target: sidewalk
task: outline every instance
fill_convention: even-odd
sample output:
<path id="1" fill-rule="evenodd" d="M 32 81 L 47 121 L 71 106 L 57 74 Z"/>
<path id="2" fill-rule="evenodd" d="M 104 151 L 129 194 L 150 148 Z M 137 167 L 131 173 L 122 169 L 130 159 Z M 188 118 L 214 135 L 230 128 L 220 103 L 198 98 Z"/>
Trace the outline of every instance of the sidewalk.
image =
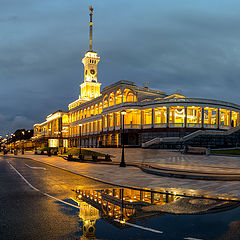
<path id="1" fill-rule="evenodd" d="M 120 168 L 118 165 L 110 165 L 91 163 L 69 162 L 58 156 L 53 156 L 49 157 L 44 155 L 37 155 L 26 153 L 27 154 L 17 156 L 9 155 L 8 156 L 20 158 L 28 158 L 54 166 L 74 173 L 93 178 L 94 179 L 120 186 L 131 187 L 146 188 L 150 189 L 175 192 L 181 194 L 201 195 L 215 197 L 235 198 L 240 200 L 240 181 L 236 181 L 232 182 L 228 181 L 211 181 L 197 180 L 185 179 L 162 177 L 142 172 L 139 168 L 133 167 Z M 126 160 L 130 162 L 139 162 L 138 156 L 142 153 L 137 152 L 131 159 L 128 154 Z M 120 158 L 116 156 L 119 154 L 119 149 L 113 149 L 116 151 L 111 153 L 116 155 L 114 162 L 118 162 Z M 175 156 L 175 153 L 168 153 L 167 151 L 161 154 L 164 155 L 171 154 L 171 157 Z M 103 151 L 107 151 L 107 149 L 103 149 Z"/>

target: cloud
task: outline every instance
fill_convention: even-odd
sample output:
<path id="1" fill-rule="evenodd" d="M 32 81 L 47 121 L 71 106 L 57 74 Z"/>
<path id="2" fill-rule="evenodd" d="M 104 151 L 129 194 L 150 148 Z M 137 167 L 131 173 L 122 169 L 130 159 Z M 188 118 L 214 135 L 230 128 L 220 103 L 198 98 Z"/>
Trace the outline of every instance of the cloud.
<path id="1" fill-rule="evenodd" d="M 30 129 L 34 122 L 33 120 L 28 118 L 24 116 L 17 116 L 13 117 L 1 114 L 0 115 L 0 131 L 2 135 L 9 133 L 11 133 L 18 129 Z"/>
<path id="2" fill-rule="evenodd" d="M 120 2 L 105 0 L 92 2 L 96 9 L 94 16 L 94 50 L 98 51 L 101 58 L 99 65 L 99 81 L 103 83 L 103 87 L 122 79 L 134 81 L 139 85 L 146 81 L 150 82 L 150 87 L 171 93 L 181 88 L 186 96 L 222 99 L 240 104 L 239 90 L 240 85 L 240 31 L 238 25 L 240 18 L 238 11 L 240 5 L 239 1 L 232 0 L 224 1 L 211 1 L 203 0 L 198 2 L 186 0 L 180 2 L 176 0 L 171 1 L 130 1 L 124 0 Z M 0 21 L 1 32 L 0 41 L 0 97 L 0 121 L 2 121 L 0 132 L 12 131 L 14 127 L 21 127 L 31 128 L 33 123 L 44 121 L 46 115 L 59 109 L 66 110 L 69 103 L 77 98 L 80 92 L 79 85 L 83 80 L 83 67 L 81 60 L 88 48 L 88 2 L 72 0 L 35 1 L 29 0 L 1 0 Z"/>

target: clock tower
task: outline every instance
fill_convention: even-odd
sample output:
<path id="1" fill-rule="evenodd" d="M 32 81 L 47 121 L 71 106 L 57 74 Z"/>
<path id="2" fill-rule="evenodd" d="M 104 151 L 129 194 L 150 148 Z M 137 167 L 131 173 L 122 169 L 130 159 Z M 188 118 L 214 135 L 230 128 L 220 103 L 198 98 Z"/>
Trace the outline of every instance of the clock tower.
<path id="1" fill-rule="evenodd" d="M 91 5 L 89 8 L 90 12 L 89 33 L 90 31 L 89 46 L 89 50 L 85 55 L 85 56 L 82 60 L 83 65 L 84 63 L 84 82 L 80 85 L 81 89 L 81 99 L 87 101 L 95 98 L 100 96 L 100 89 L 101 83 L 97 82 L 97 65 L 100 60 L 100 58 L 97 54 L 97 52 L 92 51 L 92 42 L 93 22 L 92 23 L 93 10 L 94 10 Z"/>

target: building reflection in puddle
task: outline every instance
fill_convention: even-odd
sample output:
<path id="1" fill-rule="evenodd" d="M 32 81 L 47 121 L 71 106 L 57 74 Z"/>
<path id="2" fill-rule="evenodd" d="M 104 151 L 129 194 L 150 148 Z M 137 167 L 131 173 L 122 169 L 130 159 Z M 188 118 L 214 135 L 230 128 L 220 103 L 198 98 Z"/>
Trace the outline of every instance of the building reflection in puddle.
<path id="1" fill-rule="evenodd" d="M 237 202 L 219 199 L 201 198 L 197 198 L 181 196 L 167 192 L 154 192 L 147 190 L 137 190 L 125 188 L 110 188 L 112 189 L 94 190 L 75 190 L 75 196 L 73 200 L 77 202 L 80 208 L 79 216 L 83 221 L 83 239 L 95 239 L 95 226 L 96 220 L 101 218 L 110 223 L 120 228 L 128 227 L 125 223 L 134 223 L 140 220 L 147 219 L 156 216 L 163 215 L 167 213 L 176 214 L 204 214 L 228 210 L 239 206 L 239 202 Z"/>
<path id="2" fill-rule="evenodd" d="M 83 201 L 78 198 L 76 200 L 78 203 L 80 208 L 79 213 L 80 220 L 81 218 L 83 222 L 83 238 L 81 239 L 95 239 L 95 237 L 96 227 L 95 229 L 96 220 L 100 218 L 99 211 L 98 209 Z"/>

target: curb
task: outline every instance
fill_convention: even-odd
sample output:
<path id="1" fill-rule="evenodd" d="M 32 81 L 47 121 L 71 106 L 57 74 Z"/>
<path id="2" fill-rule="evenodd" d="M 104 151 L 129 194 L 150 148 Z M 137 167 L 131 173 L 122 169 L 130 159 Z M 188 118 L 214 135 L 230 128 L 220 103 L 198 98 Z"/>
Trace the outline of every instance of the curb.
<path id="1" fill-rule="evenodd" d="M 196 174 L 192 174 L 189 172 L 175 170 L 155 169 L 150 167 L 152 166 L 148 167 L 141 167 L 141 169 L 142 171 L 147 173 L 156 175 L 164 177 L 170 177 L 186 179 L 197 180 L 216 181 L 240 181 L 240 173 L 239 175 L 229 174 L 215 174 L 215 175 L 210 173 L 200 174 L 194 173 Z"/>
<path id="2" fill-rule="evenodd" d="M 127 185 L 123 185 L 110 182 L 105 181 L 91 176 L 85 174 L 77 173 L 68 169 L 61 167 L 59 167 L 55 165 L 48 163 L 43 162 L 39 160 L 33 159 L 29 157 L 22 157 L 21 158 L 31 160 L 40 163 L 56 168 L 64 171 L 69 172 L 73 174 L 79 175 L 79 176 L 88 178 L 92 180 L 106 184 L 123 188 L 128 188 L 136 190 L 140 190 L 143 189 L 147 191 L 151 191 L 155 192 L 150 187 L 148 188 L 144 188 L 133 186 Z M 7 157 L 18 158 L 20 158 L 20 157 L 12 156 L 8 155 L 4 155 Z M 126 166 L 130 166 L 132 165 L 128 165 Z M 93 164 L 95 164 L 94 162 Z M 105 164 L 104 162 L 103 164 Z M 158 190 L 157 192 L 159 192 Z"/>

